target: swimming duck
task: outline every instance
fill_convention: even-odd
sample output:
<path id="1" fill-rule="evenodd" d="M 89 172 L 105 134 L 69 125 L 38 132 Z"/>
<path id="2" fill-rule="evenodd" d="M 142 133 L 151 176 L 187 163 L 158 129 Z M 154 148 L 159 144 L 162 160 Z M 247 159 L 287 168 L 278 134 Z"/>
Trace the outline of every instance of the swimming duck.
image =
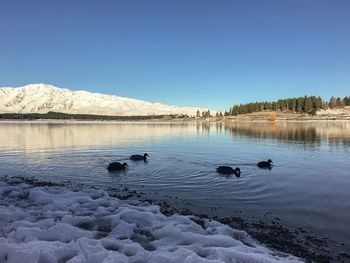
<path id="1" fill-rule="evenodd" d="M 109 172 L 110 171 L 118 171 L 123 170 L 129 165 L 126 163 L 121 164 L 120 162 L 113 162 L 109 164 L 107 168 Z"/>
<path id="2" fill-rule="evenodd" d="M 226 174 L 234 174 L 238 177 L 240 177 L 241 171 L 240 173 L 240 168 L 236 167 L 238 168 L 233 169 L 232 167 L 228 166 L 220 166 L 217 168 L 217 172 L 219 173 Z"/>
<path id="3" fill-rule="evenodd" d="M 145 162 L 147 161 L 147 157 L 148 157 L 150 156 L 146 153 L 143 155 L 132 155 L 130 156 L 130 160 L 136 161 L 140 160 L 144 160 Z"/>
<path id="4" fill-rule="evenodd" d="M 268 159 L 268 161 L 262 161 L 257 164 L 257 165 L 259 168 L 263 168 L 267 169 L 265 168 L 271 169 L 272 167 L 272 163 L 273 163 L 271 159 Z"/>

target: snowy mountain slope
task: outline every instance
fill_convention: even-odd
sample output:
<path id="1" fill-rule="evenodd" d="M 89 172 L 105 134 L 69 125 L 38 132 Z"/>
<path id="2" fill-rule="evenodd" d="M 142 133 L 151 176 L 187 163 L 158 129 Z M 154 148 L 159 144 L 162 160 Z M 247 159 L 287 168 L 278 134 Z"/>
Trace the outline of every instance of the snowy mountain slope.
<path id="1" fill-rule="evenodd" d="M 207 110 L 203 108 L 187 107 L 179 107 L 172 105 L 167 105 L 160 103 L 152 103 L 140 100 L 110 95 L 96 93 L 92 93 L 85 91 L 73 91 L 56 87 L 52 85 L 44 84 L 32 84 L 17 88 L 5 87 L 0 89 L 0 113 L 46 113 L 51 111 L 75 114 L 113 115 L 129 116 L 132 115 L 148 115 L 179 114 L 187 114 L 191 116 L 195 116 L 198 109 L 201 112 Z"/>

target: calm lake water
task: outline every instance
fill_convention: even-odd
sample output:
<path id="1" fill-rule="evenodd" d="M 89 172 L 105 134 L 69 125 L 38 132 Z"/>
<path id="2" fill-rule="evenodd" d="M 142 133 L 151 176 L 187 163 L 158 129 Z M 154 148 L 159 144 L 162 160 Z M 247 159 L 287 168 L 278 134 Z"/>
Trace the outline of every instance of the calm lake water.
<path id="1" fill-rule="evenodd" d="M 157 122 L 86 123 L 19 122 L 0 122 L 0 175 L 25 175 L 53 181 L 71 180 L 75 182 L 102 187 L 118 186 L 122 184 L 133 190 L 147 192 L 160 198 L 176 197 L 177 204 L 189 204 L 192 211 L 223 216 L 232 216 L 239 212 L 259 218 L 268 212 L 278 217 L 287 225 L 305 228 L 315 233 L 324 235 L 349 244 L 350 240 L 350 123 L 297 123 L 293 122 L 261 123 Z M 242 174 L 240 178 L 218 175 L 215 168 L 219 165 L 240 166 Z M 130 166 L 126 172 L 116 173 L 107 173 L 106 166 L 113 161 L 127 161 Z M 149 162 L 129 162 L 128 155 L 148 152 L 150 156 Z M 272 170 L 258 169 L 256 162 L 270 158 L 275 162 Z"/>

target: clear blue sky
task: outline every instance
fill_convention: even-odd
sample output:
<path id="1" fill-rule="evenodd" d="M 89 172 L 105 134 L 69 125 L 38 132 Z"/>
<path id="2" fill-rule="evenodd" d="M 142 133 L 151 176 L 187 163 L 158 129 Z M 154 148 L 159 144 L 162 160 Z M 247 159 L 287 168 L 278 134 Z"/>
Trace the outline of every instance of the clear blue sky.
<path id="1" fill-rule="evenodd" d="M 219 109 L 227 109 L 231 104 L 307 95 L 319 95 L 328 99 L 331 95 L 340 96 L 350 95 L 350 1 L 346 0 L 213 0 L 155 1 L 151 0 L 99 1 L 78 0 L 34 1 L 0 0 L 0 86 L 20 86 L 31 83 L 47 83 L 76 90 L 84 89 L 90 91 L 137 98 L 154 102 L 158 101 L 170 104 L 206 106 Z"/>

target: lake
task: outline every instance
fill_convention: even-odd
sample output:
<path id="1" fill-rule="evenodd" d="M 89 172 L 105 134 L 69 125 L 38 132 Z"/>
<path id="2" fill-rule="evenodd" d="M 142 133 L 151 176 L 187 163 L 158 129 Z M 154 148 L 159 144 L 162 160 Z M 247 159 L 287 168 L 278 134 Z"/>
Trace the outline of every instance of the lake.
<path id="1" fill-rule="evenodd" d="M 297 228 L 301 227 L 319 236 L 324 236 L 343 244 L 341 250 L 348 251 L 350 240 L 350 122 L 344 122 L 210 122 L 68 122 L 4 122 L 0 122 L 0 175 L 25 176 L 59 182 L 68 180 L 90 186 L 105 188 L 122 185 L 136 191 L 146 193 L 153 198 L 166 199 L 176 207 L 187 207 L 196 213 L 203 213 L 215 216 L 233 216 L 239 214 L 247 217 L 261 219 L 268 213 L 280 219 L 285 225 Z M 218 165 L 230 165 L 241 169 L 241 177 L 220 175 L 215 171 Z M 128 162 L 129 167 L 125 172 L 110 173 L 105 169 L 111 161 Z M 150 155 L 148 163 L 128 161 L 128 155 L 146 152 Z M 272 158 L 274 165 L 271 170 L 258 169 L 256 162 Z"/>

